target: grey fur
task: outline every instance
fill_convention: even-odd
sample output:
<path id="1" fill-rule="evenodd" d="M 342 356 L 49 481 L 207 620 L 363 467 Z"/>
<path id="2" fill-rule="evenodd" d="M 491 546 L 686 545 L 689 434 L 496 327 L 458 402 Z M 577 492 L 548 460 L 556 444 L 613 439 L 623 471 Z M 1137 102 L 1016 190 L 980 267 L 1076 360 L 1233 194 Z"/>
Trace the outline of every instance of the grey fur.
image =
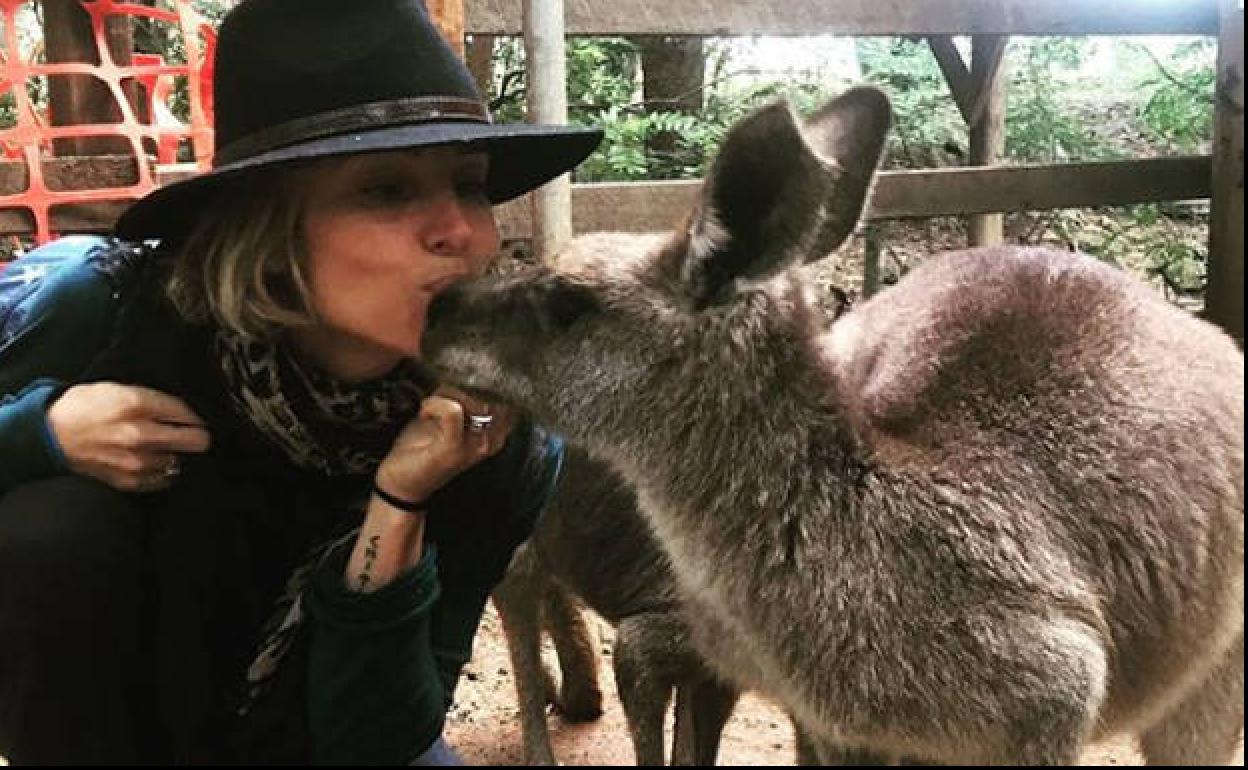
<path id="1" fill-rule="evenodd" d="M 579 612 L 578 597 L 617 629 L 612 662 L 638 765 L 665 764 L 663 719 L 675 691 L 676 719 L 671 756 L 672 765 L 714 765 L 722 730 L 737 699 L 737 690 L 714 677 L 692 646 L 668 563 L 638 510 L 634 493 L 613 473 L 575 448 L 568 448 L 559 483 L 531 538 L 518 553 L 493 597 L 506 631 L 520 706 L 526 765 L 555 765 L 543 710 L 552 684 L 540 661 L 540 633 L 543 627 L 551 632 L 563 675 L 558 706 L 565 717 L 578 722 L 601 714 L 601 692 L 597 683 L 597 657 L 592 636 Z"/>
<path id="2" fill-rule="evenodd" d="M 760 113 L 725 139 L 697 219 L 670 238 L 605 235 L 578 238 L 552 271 L 460 287 L 435 302 L 426 348 L 430 360 L 452 379 L 515 401 L 616 469 L 633 486 L 690 604 L 695 645 L 722 675 L 775 696 L 795 717 L 816 754 L 828 757 L 830 744 L 955 763 L 1073 763 L 1084 744 L 1113 732 L 1136 732 L 1150 763 L 1227 761 L 1243 726 L 1243 355 L 1224 333 L 1170 305 L 1122 272 L 1083 255 L 1011 247 L 940 254 L 824 330 L 792 265 L 802 245 L 823 242 L 803 228 L 847 231 L 863 200 L 837 183 L 812 184 L 807 164 L 789 145 L 832 133 L 874 166 L 887 110 L 882 98 L 857 88 L 820 112 L 830 131 L 801 127 L 779 110 Z M 708 215 L 728 234 L 713 255 L 689 245 Z M 749 184 L 769 194 L 725 216 L 713 203 Z M 761 168 L 786 178 L 746 180 L 732 174 Z M 790 160 L 769 168 L 759 156 Z"/>

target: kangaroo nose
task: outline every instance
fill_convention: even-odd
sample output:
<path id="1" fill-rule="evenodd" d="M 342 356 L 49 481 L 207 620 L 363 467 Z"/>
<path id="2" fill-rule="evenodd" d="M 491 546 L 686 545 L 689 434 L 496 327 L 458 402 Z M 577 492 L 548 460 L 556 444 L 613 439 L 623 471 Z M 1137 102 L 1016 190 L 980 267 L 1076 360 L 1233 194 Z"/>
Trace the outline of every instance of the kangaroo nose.
<path id="1" fill-rule="evenodd" d="M 455 316 L 458 310 L 464 303 L 464 291 L 459 285 L 453 285 L 438 293 L 434 297 L 428 309 L 427 315 L 426 328 L 431 329 Z"/>

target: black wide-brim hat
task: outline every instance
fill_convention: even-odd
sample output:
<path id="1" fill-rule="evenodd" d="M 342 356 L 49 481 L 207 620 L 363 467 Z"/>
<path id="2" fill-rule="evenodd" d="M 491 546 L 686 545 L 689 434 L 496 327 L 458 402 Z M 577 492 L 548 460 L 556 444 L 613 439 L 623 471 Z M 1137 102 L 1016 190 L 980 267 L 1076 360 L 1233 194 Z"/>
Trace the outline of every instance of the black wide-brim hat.
<path id="1" fill-rule="evenodd" d="M 493 123 L 470 72 L 437 31 L 420 0 L 245 0 L 226 16 L 219 31 L 214 75 L 215 147 L 212 170 L 160 188 L 131 205 L 116 222 L 115 234 L 128 240 L 175 240 L 185 235 L 202 212 L 265 169 L 321 158 L 387 150 L 456 145 L 487 153 L 490 160 L 485 192 L 492 203 L 498 204 L 530 191 L 574 167 L 592 153 L 603 136 L 599 129 L 568 126 Z"/>

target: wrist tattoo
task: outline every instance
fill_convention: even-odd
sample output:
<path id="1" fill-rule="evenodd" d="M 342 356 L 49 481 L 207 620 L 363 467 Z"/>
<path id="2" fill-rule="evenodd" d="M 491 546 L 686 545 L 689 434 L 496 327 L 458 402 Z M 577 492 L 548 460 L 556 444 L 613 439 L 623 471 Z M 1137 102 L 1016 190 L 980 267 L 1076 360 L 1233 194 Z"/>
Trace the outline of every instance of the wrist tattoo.
<path id="1" fill-rule="evenodd" d="M 359 590 L 363 590 L 367 588 L 372 581 L 372 572 L 379 550 L 380 534 L 373 534 L 367 539 L 364 551 L 364 562 L 360 572 L 357 576 L 357 585 Z"/>

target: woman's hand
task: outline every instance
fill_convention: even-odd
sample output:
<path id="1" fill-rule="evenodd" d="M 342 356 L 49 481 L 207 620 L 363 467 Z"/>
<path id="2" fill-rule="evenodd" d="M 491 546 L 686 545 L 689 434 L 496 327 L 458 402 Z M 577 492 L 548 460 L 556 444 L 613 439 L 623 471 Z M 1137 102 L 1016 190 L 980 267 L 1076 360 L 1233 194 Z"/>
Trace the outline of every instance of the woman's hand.
<path id="1" fill-rule="evenodd" d="M 103 382 L 71 386 L 47 410 L 48 423 L 72 471 L 98 480 L 118 490 L 129 492 L 147 492 L 167 488 L 180 472 L 178 454 L 204 452 L 210 445 L 210 436 L 201 419 L 182 401 L 165 393 L 142 387 Z"/>
<path id="2" fill-rule="evenodd" d="M 513 424 L 513 413 L 507 408 L 490 404 L 451 388 L 442 387 L 423 401 L 419 416 L 405 427 L 380 465 L 376 479 L 378 486 L 389 494 L 411 501 L 424 500 L 459 473 L 498 451 L 504 444 Z M 479 430 L 473 429 L 470 420 L 472 416 L 490 418 L 488 425 Z"/>
<path id="3" fill-rule="evenodd" d="M 413 503 L 423 501 L 456 475 L 499 450 L 504 444 L 513 422 L 511 411 L 491 405 L 449 388 L 441 388 L 423 401 L 418 417 L 407 424 L 380 465 L 376 477 L 376 485 L 388 494 Z M 424 516 L 393 507 L 375 494 L 366 511 L 365 518 L 344 572 L 347 587 L 353 591 L 367 593 L 385 586 L 403 571 L 418 563 L 423 553 Z M 472 416 L 491 418 L 479 429 L 473 426 Z"/>

